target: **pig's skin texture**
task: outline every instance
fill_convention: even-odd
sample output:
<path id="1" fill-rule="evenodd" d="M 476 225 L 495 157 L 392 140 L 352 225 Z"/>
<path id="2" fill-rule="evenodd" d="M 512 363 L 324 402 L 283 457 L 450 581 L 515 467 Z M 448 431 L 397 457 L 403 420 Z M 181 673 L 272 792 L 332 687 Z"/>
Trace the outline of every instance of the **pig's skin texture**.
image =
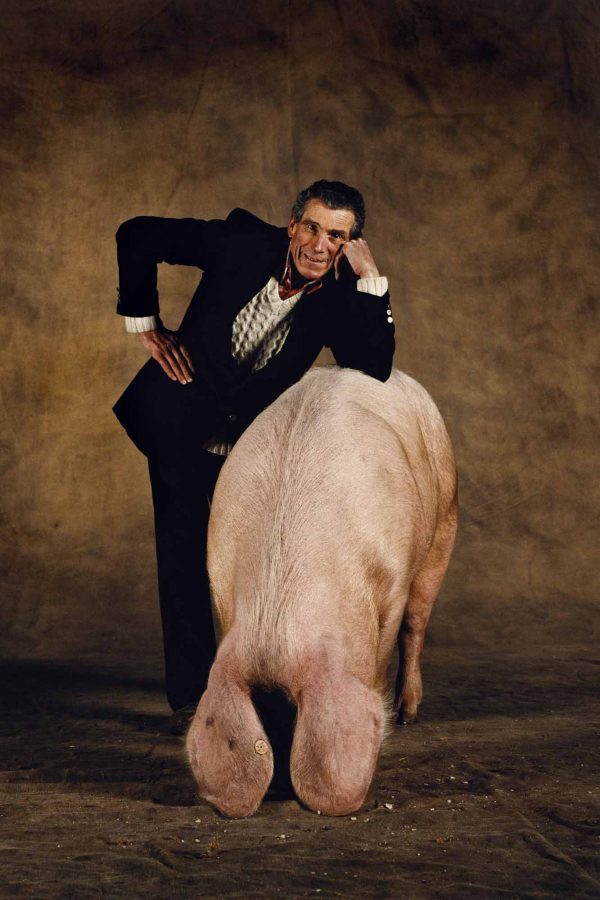
<path id="1" fill-rule="evenodd" d="M 187 749 L 200 794 L 227 816 L 242 817 L 257 810 L 274 772 L 272 750 L 250 698 L 250 685 L 282 686 L 298 707 L 290 772 L 296 793 L 309 808 L 333 815 L 349 814 L 361 806 L 371 782 L 386 724 L 386 669 L 397 638 L 401 657 L 396 703 L 402 722 L 413 721 L 422 697 L 420 658 L 426 625 L 448 563 L 456 530 L 457 496 L 454 456 L 443 421 L 431 398 L 417 382 L 395 369 L 384 384 L 353 369 L 313 368 L 254 421 L 235 446 L 221 472 L 214 495 L 208 536 L 208 565 L 222 642 L 187 738 Z"/>

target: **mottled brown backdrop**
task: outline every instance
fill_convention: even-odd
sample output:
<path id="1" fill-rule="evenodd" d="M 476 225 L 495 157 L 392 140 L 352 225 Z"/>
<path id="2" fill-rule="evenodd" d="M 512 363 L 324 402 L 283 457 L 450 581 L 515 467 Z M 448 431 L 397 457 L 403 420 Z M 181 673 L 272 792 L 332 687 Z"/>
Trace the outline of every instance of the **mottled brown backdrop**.
<path id="1" fill-rule="evenodd" d="M 206 0 L 72 0 L 2 0 L 2 274 L 3 556 L 2 647 L 7 653 L 70 658 L 160 656 L 151 506 L 144 462 L 115 421 L 110 407 L 145 358 L 141 345 L 114 313 L 116 278 L 114 232 L 122 220 L 138 214 L 219 217 L 238 204 L 282 225 L 296 190 L 318 177 L 339 178 L 361 187 L 368 204 L 367 236 L 390 283 L 397 329 L 396 365 L 422 381 L 440 405 L 455 443 L 460 473 L 462 510 L 459 542 L 432 628 L 432 643 L 558 640 L 585 635 L 598 598 L 598 258 L 600 11 L 596 0 L 439 0 L 288 0 Z M 164 267 L 159 279 L 167 323 L 178 323 L 199 273 Z"/>

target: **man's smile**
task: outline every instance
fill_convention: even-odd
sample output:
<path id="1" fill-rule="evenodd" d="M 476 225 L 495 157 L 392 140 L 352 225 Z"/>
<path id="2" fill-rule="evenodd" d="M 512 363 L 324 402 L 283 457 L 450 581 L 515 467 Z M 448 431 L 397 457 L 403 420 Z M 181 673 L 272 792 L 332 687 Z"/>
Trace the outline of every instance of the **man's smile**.
<path id="1" fill-rule="evenodd" d="M 314 257 L 310 255 L 304 251 L 301 251 L 301 255 L 302 255 L 310 262 L 317 265 L 327 264 L 329 260 L 328 257 Z"/>

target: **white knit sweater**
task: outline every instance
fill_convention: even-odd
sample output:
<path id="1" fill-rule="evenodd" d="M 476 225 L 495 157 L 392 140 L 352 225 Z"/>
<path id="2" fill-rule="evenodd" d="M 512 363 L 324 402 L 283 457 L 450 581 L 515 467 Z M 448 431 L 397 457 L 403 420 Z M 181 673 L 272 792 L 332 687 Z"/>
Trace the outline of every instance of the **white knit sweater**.
<path id="1" fill-rule="evenodd" d="M 291 323 L 291 311 L 304 292 L 304 288 L 300 289 L 297 293 L 284 300 L 280 299 L 277 279 L 273 276 L 263 288 L 242 308 L 234 320 L 232 328 L 231 347 L 231 354 L 241 362 L 245 362 L 252 358 L 251 372 L 261 369 L 275 355 L 281 350 L 289 331 Z M 204 449 L 226 456 L 231 448 L 230 444 L 219 435 L 215 435 L 203 445 Z"/>

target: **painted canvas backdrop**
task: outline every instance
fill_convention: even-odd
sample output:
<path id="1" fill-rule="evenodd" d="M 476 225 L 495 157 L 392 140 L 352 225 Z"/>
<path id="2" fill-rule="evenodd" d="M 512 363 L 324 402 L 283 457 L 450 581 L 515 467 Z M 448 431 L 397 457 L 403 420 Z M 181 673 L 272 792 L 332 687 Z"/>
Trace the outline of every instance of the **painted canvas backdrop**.
<path id="1" fill-rule="evenodd" d="M 438 401 L 453 439 L 459 464 L 462 509 L 458 544 L 433 625 L 433 641 L 562 639 L 585 633 L 598 596 L 598 242 L 599 12 L 594 2 L 386 1 L 226 2 L 21 2 L 2 0 L 2 230 L 3 238 L 1 395 L 3 412 L 2 641 L 4 652 L 43 655 L 145 654 L 159 649 L 152 515 L 145 463 L 115 421 L 110 407 L 146 357 L 114 312 L 117 284 L 114 233 L 120 222 L 137 214 L 219 218 L 238 205 L 283 225 L 296 191 L 318 177 L 338 178 L 360 187 L 367 201 L 367 237 L 390 286 L 397 331 L 396 365 L 420 380 Z M 161 267 L 160 282 L 164 319 L 176 327 L 199 276 L 199 271 Z"/>

